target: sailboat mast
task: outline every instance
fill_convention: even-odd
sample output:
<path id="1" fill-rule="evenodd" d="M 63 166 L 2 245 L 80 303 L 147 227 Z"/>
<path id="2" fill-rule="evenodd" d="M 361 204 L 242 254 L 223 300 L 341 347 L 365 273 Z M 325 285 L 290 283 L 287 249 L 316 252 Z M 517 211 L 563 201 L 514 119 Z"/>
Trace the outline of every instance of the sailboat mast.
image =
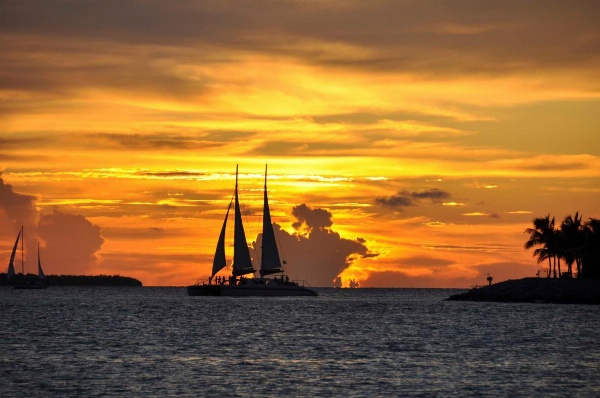
<path id="1" fill-rule="evenodd" d="M 262 276 L 282 272 L 281 266 L 281 262 L 278 251 L 268 203 L 267 180 L 267 165 L 265 165 L 265 176 L 264 197 L 263 220 L 262 246 L 261 267 L 260 272 Z"/>
<path id="2" fill-rule="evenodd" d="M 13 277 L 14 277 L 16 273 L 15 274 L 14 262 L 17 250 L 18 250 L 18 246 L 19 240 L 21 236 L 22 231 L 19 231 L 11 253 L 11 255 L 7 272 L 7 280 L 9 280 Z"/>
<path id="3" fill-rule="evenodd" d="M 233 276 L 238 276 L 256 272 L 253 268 L 249 250 L 243 226 L 239 202 L 238 191 L 238 167 L 236 164 L 236 176 L 235 197 L 234 238 Z"/>
<path id="4" fill-rule="evenodd" d="M 25 275 L 24 270 L 24 232 L 23 227 L 22 225 L 21 232 L 21 254 L 22 270 L 22 274 Z"/>

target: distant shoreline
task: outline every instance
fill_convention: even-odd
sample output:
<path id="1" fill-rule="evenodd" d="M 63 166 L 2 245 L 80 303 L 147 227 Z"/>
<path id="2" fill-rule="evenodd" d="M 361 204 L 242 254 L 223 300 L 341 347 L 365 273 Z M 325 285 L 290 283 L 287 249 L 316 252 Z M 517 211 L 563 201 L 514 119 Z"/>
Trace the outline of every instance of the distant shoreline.
<path id="1" fill-rule="evenodd" d="M 445 300 L 451 301 L 507 302 L 544 303 L 571 304 L 591 304 L 600 305 L 600 279 L 579 279 L 525 278 L 517 280 L 510 280 L 487 286 L 472 289 L 466 292 L 454 295 Z"/>
<path id="2" fill-rule="evenodd" d="M 95 275 L 91 276 L 85 275 L 48 275 L 49 286 L 119 286 L 140 287 L 142 286 L 142 282 L 134 278 L 116 275 Z M 0 275 L 0 286 L 8 286 L 5 272 Z M 33 274 L 28 276 L 36 277 Z"/>

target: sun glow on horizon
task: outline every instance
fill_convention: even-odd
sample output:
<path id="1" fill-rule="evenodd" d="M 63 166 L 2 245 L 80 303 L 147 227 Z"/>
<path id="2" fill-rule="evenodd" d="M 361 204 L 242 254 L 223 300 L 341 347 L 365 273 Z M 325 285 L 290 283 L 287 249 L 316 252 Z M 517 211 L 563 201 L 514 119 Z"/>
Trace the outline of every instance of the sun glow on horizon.
<path id="1" fill-rule="evenodd" d="M 491 13 L 485 3 L 439 7 L 417 2 L 348 3 L 334 0 L 325 4 L 290 2 L 284 14 L 276 3 L 264 2 L 246 8 L 230 2 L 219 4 L 151 2 L 139 4 L 124 0 L 119 9 L 99 3 L 52 3 L 34 0 L 2 7 L 5 23 L 0 30 L 1 71 L 0 204 L 0 252 L 9 251 L 15 228 L 26 224 L 32 239 L 53 233 L 80 251 L 66 264 L 47 264 L 50 274 L 76 266 L 86 273 L 125 274 L 141 279 L 146 285 L 186 285 L 209 274 L 216 241 L 235 186 L 236 166 L 242 211 L 249 220 L 248 242 L 258 241 L 266 166 L 271 214 L 289 248 L 296 243 L 304 265 L 288 258 L 291 273 L 310 269 L 316 280 L 347 285 L 357 279 L 362 287 L 462 287 L 484 283 L 488 270 L 494 270 L 495 281 L 535 274 L 535 260 L 523 250 L 523 231 L 537 215 L 579 213 L 600 218 L 600 147 L 597 137 L 600 126 L 599 60 L 590 49 L 599 30 L 589 1 L 566 5 L 514 4 Z M 330 262 L 315 266 L 307 248 L 319 259 L 328 258 Z M 128 24 L 129 10 L 135 9 L 137 24 Z"/>

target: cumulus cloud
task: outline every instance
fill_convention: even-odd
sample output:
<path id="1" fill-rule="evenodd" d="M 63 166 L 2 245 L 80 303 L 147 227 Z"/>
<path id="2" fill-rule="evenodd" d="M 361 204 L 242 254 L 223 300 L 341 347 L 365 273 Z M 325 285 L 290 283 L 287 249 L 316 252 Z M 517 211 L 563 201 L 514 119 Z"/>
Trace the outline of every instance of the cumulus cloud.
<path id="1" fill-rule="evenodd" d="M 393 195 L 386 197 L 378 197 L 375 199 L 375 203 L 385 207 L 389 207 L 401 210 L 406 207 L 417 206 L 420 201 L 427 200 L 433 203 L 438 203 L 450 197 L 449 193 L 443 190 L 436 188 L 431 189 L 418 191 L 417 192 L 401 191 Z"/>
<path id="2" fill-rule="evenodd" d="M 38 233 L 45 243 L 44 261 L 49 264 L 48 270 L 60 269 L 61 273 L 78 275 L 89 273 L 100 259 L 97 254 L 104 242 L 99 226 L 93 224 L 82 215 L 64 213 L 55 210 L 54 213 L 41 215 L 38 229 Z"/>
<path id="3" fill-rule="evenodd" d="M 36 197 L 31 195 L 21 194 L 14 191 L 12 185 L 6 184 L 0 175 L 0 215 L 2 219 L 9 222 L 14 230 L 18 230 L 22 226 L 28 228 L 36 224 L 37 220 Z"/>
<path id="4" fill-rule="evenodd" d="M 310 234 L 314 229 L 321 230 L 329 228 L 333 225 L 332 214 L 328 211 L 324 209 L 312 209 L 305 204 L 293 207 L 292 214 L 298 221 L 292 224 L 294 228 L 299 231 L 303 230 Z"/>
<path id="5" fill-rule="evenodd" d="M 304 280 L 313 286 L 320 286 L 329 287 L 333 286 L 339 275 L 358 258 L 373 257 L 379 255 L 369 250 L 364 239 L 358 238 L 354 240 L 343 238 L 331 228 L 333 226 L 332 213 L 324 209 L 313 208 L 303 204 L 293 208 L 292 213 L 297 220 L 293 225 L 295 232 L 291 234 L 282 229 L 280 225 L 274 224 L 275 234 L 278 239 L 282 260 L 286 261 L 285 270 L 293 279 Z M 254 245 L 254 249 L 261 248 L 262 237 L 260 234 Z"/>
<path id="6" fill-rule="evenodd" d="M 90 272 L 95 264 L 100 260 L 97 253 L 101 248 L 104 241 L 99 226 L 94 225 L 88 220 L 84 216 L 56 211 L 50 214 L 40 214 L 37 207 L 35 196 L 22 194 L 14 191 L 13 186 L 7 183 L 0 176 L 0 219 L 3 225 L 11 225 L 1 233 L 3 241 L 13 242 L 23 225 L 25 233 L 25 255 L 26 263 L 25 272 L 35 272 L 33 265 L 36 261 L 37 243 L 41 243 L 41 255 L 45 270 L 47 274 L 85 274 Z"/>
<path id="7" fill-rule="evenodd" d="M 28 257 L 26 253 L 33 252 L 32 248 L 36 247 L 37 238 L 35 233 L 37 224 L 38 214 L 36 206 L 36 197 L 31 195 L 22 194 L 14 191 L 13 186 L 5 183 L 0 175 L 0 223 L 3 227 L 0 232 L 0 236 L 3 242 L 10 242 L 11 247 L 21 227 L 23 227 L 25 232 L 24 238 L 25 254 L 25 261 Z M 31 268 L 25 266 L 25 272 L 32 272 Z M 5 268 L 0 272 L 6 272 Z M 4 263 L 8 264 L 8 260 Z M 16 272 L 20 272 L 19 268 Z"/>

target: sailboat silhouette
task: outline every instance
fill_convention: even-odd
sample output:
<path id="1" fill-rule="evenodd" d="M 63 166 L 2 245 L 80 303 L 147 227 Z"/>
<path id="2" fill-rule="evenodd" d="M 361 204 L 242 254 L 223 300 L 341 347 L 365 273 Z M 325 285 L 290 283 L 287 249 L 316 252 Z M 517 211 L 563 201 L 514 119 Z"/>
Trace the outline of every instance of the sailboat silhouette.
<path id="1" fill-rule="evenodd" d="M 318 294 L 297 282 L 291 281 L 283 273 L 282 264 L 277 246 L 269 209 L 267 190 L 267 170 L 265 166 L 265 174 L 261 263 L 259 272 L 260 277 L 248 277 L 244 275 L 253 274 L 257 271 L 253 267 L 242 220 L 239 202 L 238 189 L 238 169 L 236 165 L 236 182 L 233 202 L 234 206 L 234 249 L 232 273 L 229 278 L 217 278 L 217 283 L 213 283 L 213 279 L 217 273 L 227 265 L 225 250 L 225 233 L 228 218 L 232 203 L 228 207 L 218 240 L 213 263 L 212 273 L 208 280 L 188 287 L 188 295 L 193 296 L 314 296 Z M 266 276 L 281 273 L 278 277 L 268 277 Z"/>
<path id="2" fill-rule="evenodd" d="M 37 251 L 38 257 L 38 276 L 29 276 L 25 275 L 24 266 L 23 246 L 24 240 L 24 229 L 21 227 L 12 250 L 7 273 L 7 278 L 8 284 L 13 286 L 17 289 L 44 289 L 48 287 L 48 280 L 43 271 L 41 263 L 40 255 L 39 242 Z M 16 274 L 14 264 L 16 254 L 18 247 L 19 241 L 21 241 L 21 274 Z"/>

